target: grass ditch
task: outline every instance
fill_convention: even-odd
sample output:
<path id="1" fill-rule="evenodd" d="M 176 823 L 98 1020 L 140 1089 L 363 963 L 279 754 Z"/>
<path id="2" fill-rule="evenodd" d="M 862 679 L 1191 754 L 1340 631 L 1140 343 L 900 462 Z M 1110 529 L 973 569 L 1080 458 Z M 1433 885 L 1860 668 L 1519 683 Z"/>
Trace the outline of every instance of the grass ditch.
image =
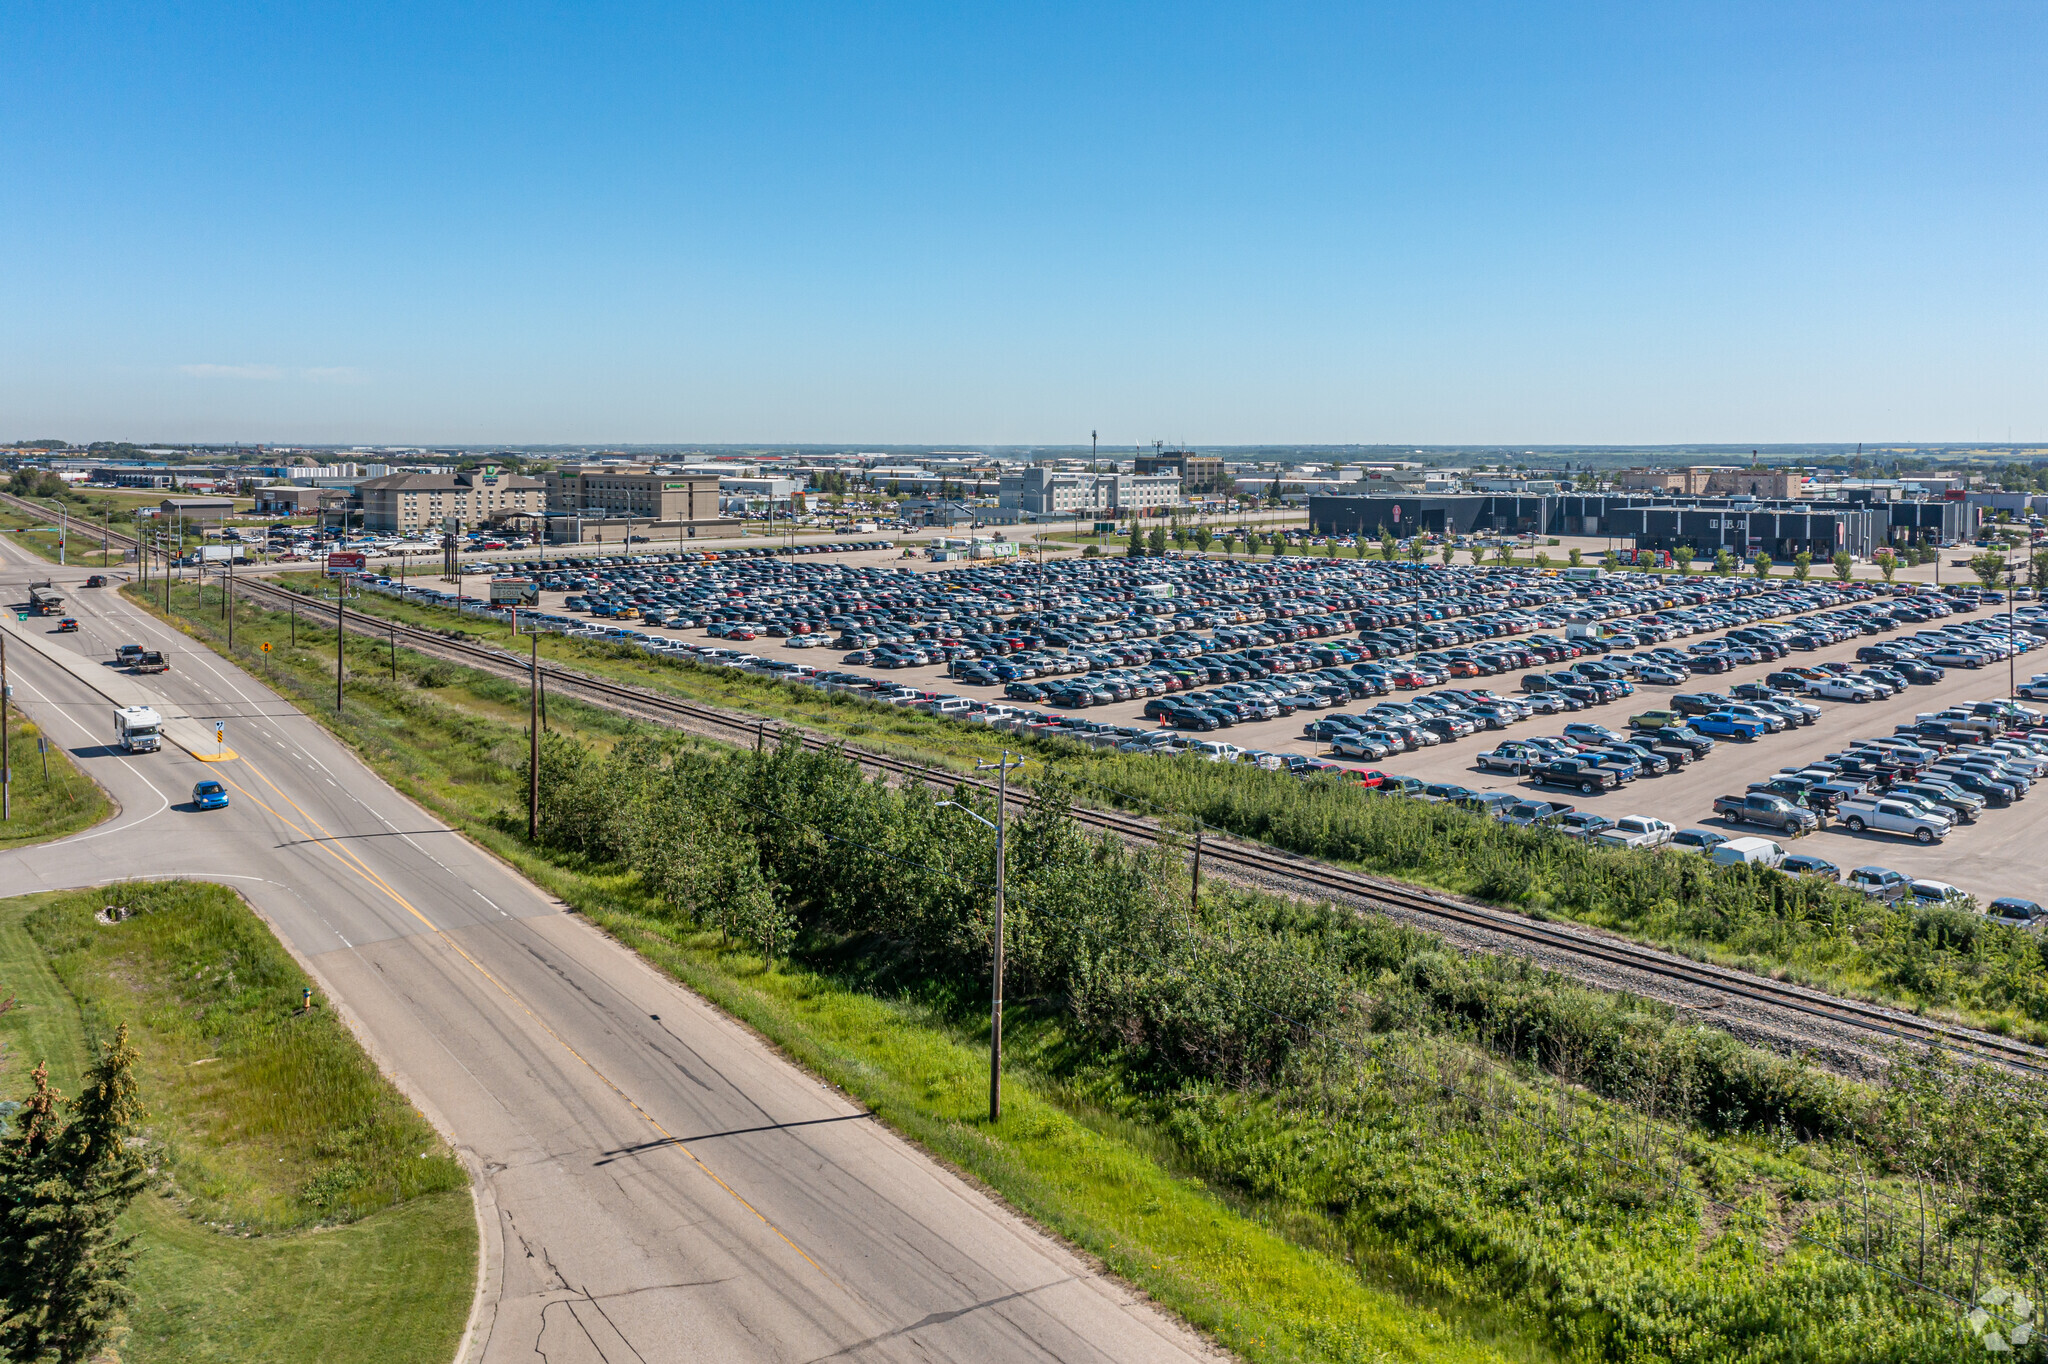
<path id="1" fill-rule="evenodd" d="M 701 922 L 641 876 L 646 857 L 524 843 L 517 686 L 401 652 L 400 682 L 391 684 L 383 646 L 351 641 L 354 678 L 337 732 L 398 786 L 928 1146 L 1250 1358 L 1348 1359 L 1417 1352 L 1432 1358 L 1950 1359 L 1958 1346 L 1952 1322 L 1896 1291 L 1881 1273 L 1817 1252 L 1797 1237 L 1873 1245 L 1872 1225 L 1850 1226 L 1828 1142 L 1873 1162 L 1864 1190 L 1893 1212 L 1938 1182 L 1937 1239 L 1998 1203 L 2044 1208 L 2042 1165 L 1978 1082 L 1938 1069 L 1876 1095 L 1761 1057 L 1799 1084 L 1740 1090 L 1743 1059 L 1711 1056 L 1720 1035 L 1675 1025 L 1656 1010 L 1486 963 L 1461 976 L 1455 955 L 1376 939 L 1347 916 L 1309 914 L 1260 897 L 1204 901 L 1203 913 L 1256 952 L 1269 940 L 1347 982 L 1339 1045 L 1303 1046 L 1254 1084 L 1202 1074 L 1203 1044 L 1157 1064 L 1176 1010 L 1137 1015 L 1118 1046 L 1056 994 L 1022 1006 L 1011 1041 L 1019 1092 L 1000 1128 L 975 1119 L 981 1082 L 978 1005 L 936 982 L 972 978 L 972 971 L 917 971 L 916 933 L 974 932 L 971 909 L 885 930 L 816 919 L 823 888 L 769 865 L 779 908 L 804 922 L 803 950 L 774 967 L 728 938 L 722 910 Z M 588 762 L 619 754 L 590 808 L 627 805 L 645 728 L 591 711 Z M 279 687 L 331 723 L 331 636 L 275 661 Z M 831 873 L 847 895 L 929 896 L 886 866 Z M 1935 1173 L 1915 1164 L 1933 1132 L 1963 1133 L 1983 1164 Z M 895 831 L 882 842 L 918 856 L 972 857 L 935 825 Z M 1999 1232 L 2024 1259 L 2043 1229 L 2001 1221 Z M 1874 1242 L 1907 1255 L 1897 1223 Z M 218 618 L 200 613 L 188 627 L 212 639 Z M 237 637 L 273 626 L 252 610 Z M 684 828 L 689 819 L 638 821 L 640 828 Z M 1235 1261 L 1204 1254 L 1221 1242 Z"/>
<path id="2" fill-rule="evenodd" d="M 446 1361 L 464 1324 L 474 1284 L 477 1235 L 465 1174 L 436 1134 L 379 1073 L 338 1018 L 323 1007 L 299 1014 L 300 989 L 311 984 L 259 918 L 228 888 L 168 881 L 35 895 L 0 903 L 0 969 L 13 1005 L 0 1012 L 0 1054 L 16 1088 L 36 1061 L 48 1059 L 58 1088 L 73 1093 L 90 1046 L 124 1020 L 139 1051 L 153 1186 L 125 1216 L 142 1250 L 131 1282 L 138 1296 L 119 1355 L 127 1361 L 236 1364 L 256 1360 Z M 106 922 L 107 905 L 122 906 L 130 917 Z"/>
<path id="3" fill-rule="evenodd" d="M 1126 755 L 1012 735 L 733 671 L 649 657 L 636 649 L 542 634 L 540 650 L 550 661 L 690 700 L 806 727 L 869 749 L 958 771 L 1020 748 L 1070 779 L 1082 799 L 1174 820 L 1199 819 L 1209 826 L 1356 869 L 1524 911 L 1586 923 L 1687 955 L 1845 995 L 1917 1010 L 2036 1043 L 2048 1044 L 2048 939 L 1956 910 L 1890 907 L 1844 889 L 1772 872 L 1714 868 L 1682 855 L 1607 849 L 1507 826 L 1454 809 L 1390 800 L 1333 781 L 1308 782 L 1254 768 Z M 513 648 L 524 646 L 500 623 L 367 593 L 351 601 L 358 610 Z"/>
<path id="4" fill-rule="evenodd" d="M 105 793 L 74 764 L 62 747 L 51 741 L 47 751 L 39 752 L 38 745 L 44 736 L 40 728 L 22 716 L 20 710 L 10 707 L 7 731 L 14 777 L 11 783 L 10 818 L 0 825 L 0 850 L 60 838 L 83 830 L 107 818 L 113 808 Z"/>

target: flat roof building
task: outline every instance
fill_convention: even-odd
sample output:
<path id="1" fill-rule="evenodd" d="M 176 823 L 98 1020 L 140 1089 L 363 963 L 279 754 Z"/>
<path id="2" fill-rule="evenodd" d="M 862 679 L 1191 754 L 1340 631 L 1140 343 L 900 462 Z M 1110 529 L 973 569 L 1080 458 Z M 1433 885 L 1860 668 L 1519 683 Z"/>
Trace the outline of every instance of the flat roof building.
<path id="1" fill-rule="evenodd" d="M 716 520 L 719 514 L 720 477 L 695 472 L 658 474 L 646 465 L 572 466 L 543 475 L 550 515 L 593 519 L 628 518 L 664 522 L 691 522 Z M 741 466 L 733 466 L 729 473 L 741 472 Z"/>
<path id="2" fill-rule="evenodd" d="M 233 512 L 234 504 L 232 498 L 216 497 L 175 497 L 163 499 L 160 505 L 160 514 L 167 518 L 181 519 L 185 522 L 218 524 Z"/>
<path id="3" fill-rule="evenodd" d="M 451 520 L 457 528 L 477 527 L 516 516 L 538 516 L 545 513 L 544 489 L 540 480 L 486 468 L 454 474 L 397 473 L 363 481 L 356 486 L 356 498 L 363 515 L 363 529 L 384 534 L 415 535 L 435 533 Z"/>

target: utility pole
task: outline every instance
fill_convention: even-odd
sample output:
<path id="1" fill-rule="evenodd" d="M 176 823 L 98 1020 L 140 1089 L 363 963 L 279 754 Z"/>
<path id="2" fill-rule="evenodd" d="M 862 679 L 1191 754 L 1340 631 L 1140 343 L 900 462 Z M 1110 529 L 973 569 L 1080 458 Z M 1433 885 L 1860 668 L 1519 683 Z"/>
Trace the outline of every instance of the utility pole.
<path id="1" fill-rule="evenodd" d="M 232 597 L 232 551 L 224 569 L 224 600 L 223 611 L 227 624 L 227 643 L 231 654 L 234 646 L 234 613 Z"/>
<path id="2" fill-rule="evenodd" d="M 530 634 L 529 704 L 529 729 L 528 838 L 530 843 L 537 842 L 539 778 L 539 739 L 538 634 Z"/>
<path id="3" fill-rule="evenodd" d="M 9 743 L 9 721 L 8 709 L 11 698 L 11 687 L 7 679 L 5 634 L 0 632 L 0 821 L 11 820 L 11 765 Z"/>
<path id="4" fill-rule="evenodd" d="M 1193 843 L 1193 858 L 1191 882 L 1191 911 L 1199 914 L 1199 897 L 1201 877 L 1202 833 L 1197 826 Z"/>
<path id="5" fill-rule="evenodd" d="M 997 770 L 998 774 L 997 818 L 993 823 L 966 806 L 954 801 L 940 801 L 937 808 L 956 808 L 992 830 L 996 836 L 996 867 L 992 956 L 990 1086 L 990 1121 L 993 1125 L 1001 1118 L 1002 1015 L 1004 968 L 1004 923 L 1006 876 L 1006 815 L 1008 770 L 1024 765 L 1021 757 L 1014 760 L 1006 748 L 999 763 L 977 762 L 975 771 Z"/>
<path id="6" fill-rule="evenodd" d="M 343 712 L 343 681 L 344 659 L 343 645 L 344 635 L 344 579 L 336 578 L 337 616 L 336 708 L 338 717 Z"/>
<path id="7" fill-rule="evenodd" d="M 976 771 L 994 766 L 998 772 L 998 792 L 996 829 L 996 854 L 995 909 L 992 964 L 990 1103 L 989 1108 L 991 1125 L 999 1121 L 1001 1108 L 1002 1018 L 1005 959 L 1006 824 L 1007 774 L 1013 764 L 1006 748 L 997 764 L 976 763 Z"/>

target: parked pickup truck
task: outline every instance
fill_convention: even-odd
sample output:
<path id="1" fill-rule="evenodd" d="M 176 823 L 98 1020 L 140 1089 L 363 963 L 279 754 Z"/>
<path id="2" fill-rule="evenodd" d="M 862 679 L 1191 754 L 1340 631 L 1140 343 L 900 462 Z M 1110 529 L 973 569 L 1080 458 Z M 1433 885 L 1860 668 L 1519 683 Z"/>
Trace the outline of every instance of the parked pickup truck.
<path id="1" fill-rule="evenodd" d="M 1924 845 L 1942 841 L 1953 826 L 1952 820 L 1898 800 L 1865 797 L 1843 801 L 1836 807 L 1836 815 L 1850 832 L 1861 833 L 1866 829 L 1910 835 Z"/>
<path id="2" fill-rule="evenodd" d="M 1732 821 L 1772 828 L 1795 837 L 1818 828 L 1818 817 L 1811 811 L 1794 804 L 1782 796 L 1765 792 L 1747 792 L 1740 795 L 1724 795 L 1713 802 L 1714 813 Z"/>
<path id="3" fill-rule="evenodd" d="M 1756 739 L 1769 732 L 1763 721 L 1749 719 L 1732 712 L 1723 710 L 1695 717 L 1690 726 L 1707 736 L 1728 737 L 1746 741 Z"/>
<path id="4" fill-rule="evenodd" d="M 1537 785 L 1572 787 L 1585 796 L 1612 789 L 1620 784 L 1620 776 L 1615 770 L 1572 759 L 1563 759 L 1546 763 L 1533 769 L 1529 775 Z"/>
<path id="5" fill-rule="evenodd" d="M 1598 834 L 1595 841 L 1603 845 L 1647 849 L 1658 848 L 1670 842 L 1677 832 L 1676 826 L 1661 820 L 1645 816 L 1626 816 L 1617 820 L 1614 825 Z"/>

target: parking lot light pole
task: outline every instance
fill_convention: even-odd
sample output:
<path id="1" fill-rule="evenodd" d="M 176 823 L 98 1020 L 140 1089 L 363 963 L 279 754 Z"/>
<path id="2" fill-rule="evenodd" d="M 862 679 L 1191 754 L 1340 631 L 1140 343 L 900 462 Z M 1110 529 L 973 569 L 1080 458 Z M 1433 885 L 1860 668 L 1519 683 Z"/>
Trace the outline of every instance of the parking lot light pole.
<path id="1" fill-rule="evenodd" d="M 2013 642 L 2014 618 L 2014 594 L 2016 590 L 2016 569 L 2008 562 L 2006 576 L 2007 638 L 2009 673 L 2009 700 L 2017 701 L 2016 682 L 2016 659 L 2018 650 Z"/>

